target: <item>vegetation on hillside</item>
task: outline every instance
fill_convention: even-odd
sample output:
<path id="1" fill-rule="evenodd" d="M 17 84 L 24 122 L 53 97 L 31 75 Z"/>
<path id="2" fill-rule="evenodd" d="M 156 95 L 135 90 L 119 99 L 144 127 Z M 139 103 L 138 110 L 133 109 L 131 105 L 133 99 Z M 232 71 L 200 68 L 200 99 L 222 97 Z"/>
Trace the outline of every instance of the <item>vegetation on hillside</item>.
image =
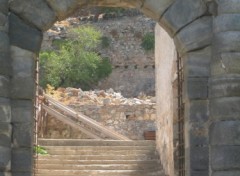
<path id="1" fill-rule="evenodd" d="M 68 35 L 67 39 L 63 40 L 58 40 L 54 42 L 56 49 L 55 51 L 45 51 L 40 53 L 40 60 L 41 76 L 40 82 L 41 86 L 46 87 L 47 83 L 55 87 L 80 87 L 84 89 L 89 89 L 98 83 L 99 80 L 108 76 L 112 72 L 112 67 L 108 59 L 109 58 L 102 58 L 97 52 L 97 47 L 101 44 L 101 40 L 102 36 L 101 32 L 97 30 L 91 26 L 84 26 L 72 29 L 68 31 Z"/>
<path id="2" fill-rule="evenodd" d="M 143 36 L 141 47 L 142 46 L 146 51 L 150 50 L 153 50 L 155 46 L 155 37 L 154 33 L 149 33 L 151 32 L 147 33 Z"/>

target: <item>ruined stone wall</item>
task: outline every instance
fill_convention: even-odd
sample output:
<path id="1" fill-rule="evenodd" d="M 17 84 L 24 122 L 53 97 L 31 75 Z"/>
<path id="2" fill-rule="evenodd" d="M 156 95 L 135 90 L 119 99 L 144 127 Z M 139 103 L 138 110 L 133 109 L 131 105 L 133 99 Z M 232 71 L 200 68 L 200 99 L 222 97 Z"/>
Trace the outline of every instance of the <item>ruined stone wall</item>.
<path id="1" fill-rule="evenodd" d="M 156 108 L 155 97 L 151 97 L 143 95 L 139 98 L 125 98 L 119 93 L 114 92 L 112 88 L 106 91 L 102 90 L 88 91 L 83 91 L 80 89 L 72 88 L 68 88 L 59 88 L 58 90 L 54 90 L 51 88 L 47 89 L 47 93 L 55 99 L 76 111 L 83 114 L 104 125 L 134 140 L 144 139 L 143 135 L 144 131 L 155 131 L 156 129 L 155 123 L 156 119 Z M 48 116 L 48 120 L 44 122 L 45 133 L 45 137 L 52 138 L 89 138 L 82 133 L 73 129 L 52 117 Z"/>
<path id="2" fill-rule="evenodd" d="M 155 67 L 154 54 L 153 50 L 147 51 L 144 50 L 141 45 L 143 37 L 147 33 L 153 33 L 155 22 L 149 18 L 142 15 L 135 16 L 124 16 L 107 19 L 101 19 L 97 21 L 93 20 L 83 20 L 79 17 L 75 17 L 69 18 L 64 21 L 56 23 L 51 29 L 44 33 L 44 39 L 42 45 L 42 50 L 53 49 L 52 45 L 52 41 L 64 38 L 66 37 L 66 31 L 68 28 L 79 27 L 82 25 L 90 24 L 101 31 L 104 37 L 107 37 L 110 46 L 104 47 L 100 47 L 98 52 L 100 53 L 102 57 L 108 57 L 111 63 L 113 69 L 109 77 L 99 82 L 99 83 L 95 88 L 106 90 L 112 87 L 115 91 L 120 92 L 126 97 L 137 97 L 142 92 L 148 95 L 155 95 Z"/>
<path id="3" fill-rule="evenodd" d="M 95 120 L 101 123 L 105 126 L 110 128 L 134 140 L 143 140 L 144 136 L 143 135 L 144 131 L 155 131 L 156 129 L 155 125 L 156 115 L 155 105 L 143 105 L 145 104 L 139 105 L 107 105 L 103 106 L 93 105 L 73 105 L 73 104 L 69 106 L 77 111 L 82 113 Z M 81 132 L 74 129 L 59 121 L 54 118 L 49 116 L 48 119 L 46 129 L 47 133 L 43 137 L 50 138 L 90 138 Z"/>

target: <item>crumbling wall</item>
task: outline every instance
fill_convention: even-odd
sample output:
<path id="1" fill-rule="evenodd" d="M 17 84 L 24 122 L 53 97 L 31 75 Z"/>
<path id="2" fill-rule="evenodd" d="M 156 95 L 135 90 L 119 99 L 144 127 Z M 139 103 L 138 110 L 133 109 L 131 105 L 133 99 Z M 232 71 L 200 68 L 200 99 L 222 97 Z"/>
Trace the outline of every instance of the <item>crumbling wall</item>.
<path id="1" fill-rule="evenodd" d="M 95 120 L 101 123 L 105 126 L 110 128 L 134 140 L 140 140 L 145 139 L 143 135 L 144 131 L 155 131 L 156 129 L 155 125 L 156 115 L 155 98 L 149 98 L 145 100 L 141 100 L 136 98 L 132 99 L 123 98 L 120 93 L 108 93 L 104 91 L 83 91 L 76 89 L 69 88 L 59 95 L 62 97 L 57 99 L 63 102 L 76 111 L 82 113 Z M 83 133 L 72 128 L 54 118 L 55 117 L 48 116 L 47 123 L 45 130 L 45 137 L 50 138 L 89 138 L 85 135 Z"/>

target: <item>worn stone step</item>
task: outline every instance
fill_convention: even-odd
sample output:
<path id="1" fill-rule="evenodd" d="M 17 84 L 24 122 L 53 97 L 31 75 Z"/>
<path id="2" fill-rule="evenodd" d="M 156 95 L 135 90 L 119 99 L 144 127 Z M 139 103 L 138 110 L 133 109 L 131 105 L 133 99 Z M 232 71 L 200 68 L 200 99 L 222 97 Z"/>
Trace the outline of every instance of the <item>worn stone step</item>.
<path id="1" fill-rule="evenodd" d="M 114 149 L 108 150 L 84 150 L 78 149 L 74 150 L 70 149 L 68 150 L 60 149 L 62 150 L 54 149 L 47 149 L 48 154 L 51 155 L 101 155 L 105 154 L 112 155 L 124 155 L 135 154 L 133 155 L 144 154 L 152 155 L 156 154 L 155 150 L 112 150 Z"/>
<path id="2" fill-rule="evenodd" d="M 154 150 L 155 152 L 156 148 L 155 146 L 113 146 L 115 147 L 111 146 L 48 146 L 40 145 L 43 147 L 47 150 L 86 150 L 84 151 L 89 150 L 89 151 L 104 150 L 108 151 L 113 150 L 119 150 L 117 151 L 122 150 Z"/>
<path id="3" fill-rule="evenodd" d="M 78 175 L 83 176 L 161 176 L 160 173 L 161 173 L 160 171 L 152 170 L 143 171 L 141 170 L 83 170 L 56 170 L 40 169 L 42 170 L 37 170 L 37 176 L 74 176 Z"/>
<path id="4" fill-rule="evenodd" d="M 87 165 L 83 164 L 81 165 L 73 164 L 75 165 L 69 164 L 38 164 L 38 169 L 42 169 L 57 170 L 143 170 L 154 169 L 158 167 L 157 163 L 153 164 L 115 164 L 97 164 Z"/>
<path id="5" fill-rule="evenodd" d="M 153 165 L 157 163 L 159 161 L 157 160 L 68 160 L 50 159 L 46 159 L 42 158 L 44 159 L 38 159 L 37 162 L 39 164 L 44 164 L 48 163 L 55 164 L 74 164 L 78 165 L 83 164 L 87 165 L 87 164 L 91 165 L 92 164 L 140 164 Z"/>
<path id="6" fill-rule="evenodd" d="M 72 139 L 39 139 L 38 141 L 39 145 L 46 146 L 155 146 L 155 141 L 148 141 L 144 140 L 136 141 L 131 141 L 113 140 L 92 140 Z"/>
<path id="7" fill-rule="evenodd" d="M 42 155 L 38 156 L 39 159 L 43 159 L 41 158 L 48 159 L 55 159 L 66 160 L 64 159 L 71 160 L 142 160 L 157 159 L 157 156 L 155 155 L 146 155 L 144 154 L 134 155 L 130 154 L 132 155 Z"/>

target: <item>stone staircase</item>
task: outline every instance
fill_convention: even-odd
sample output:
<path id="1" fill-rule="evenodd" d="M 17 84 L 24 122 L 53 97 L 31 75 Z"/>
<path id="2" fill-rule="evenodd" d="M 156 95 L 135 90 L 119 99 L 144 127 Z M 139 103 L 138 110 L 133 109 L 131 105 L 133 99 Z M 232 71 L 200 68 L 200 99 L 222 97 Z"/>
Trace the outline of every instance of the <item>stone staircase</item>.
<path id="1" fill-rule="evenodd" d="M 133 141 L 107 140 L 94 140 L 54 139 L 39 139 L 39 145 L 43 146 L 47 151 L 49 155 L 38 155 L 37 164 L 36 176 L 105 176 L 165 176 L 162 172 L 158 157 L 155 151 L 155 141 Z"/>

